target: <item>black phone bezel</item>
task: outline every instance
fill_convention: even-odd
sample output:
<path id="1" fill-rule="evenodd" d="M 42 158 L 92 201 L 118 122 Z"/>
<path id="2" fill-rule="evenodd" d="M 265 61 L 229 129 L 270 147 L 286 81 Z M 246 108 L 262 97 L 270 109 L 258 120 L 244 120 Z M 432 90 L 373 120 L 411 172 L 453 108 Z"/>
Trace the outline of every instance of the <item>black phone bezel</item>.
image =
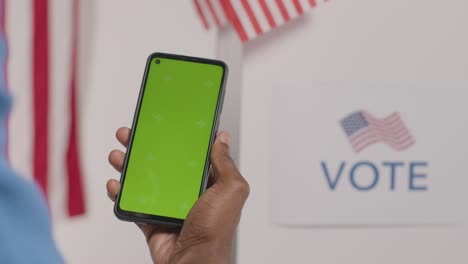
<path id="1" fill-rule="evenodd" d="M 220 91 L 218 97 L 214 119 L 212 125 L 210 140 L 205 160 L 205 165 L 202 180 L 200 187 L 199 198 L 204 191 L 205 191 L 208 180 L 210 165 L 210 161 L 209 157 L 211 150 L 219 125 L 219 117 L 222 111 L 222 109 L 228 72 L 228 66 L 223 61 L 189 56 L 165 53 L 155 52 L 148 57 L 146 64 L 143 78 L 133 119 L 131 132 L 120 179 L 121 188 L 116 198 L 114 209 L 114 213 L 118 219 L 126 221 L 155 224 L 161 224 L 171 226 L 180 226 L 184 223 L 184 219 L 174 218 L 163 216 L 127 211 L 120 208 L 120 199 L 121 193 L 124 187 L 126 172 L 128 165 L 128 161 L 131 154 L 133 140 L 135 134 L 142 101 L 146 85 L 149 69 L 154 58 L 167 58 L 171 59 L 216 65 L 221 66 L 223 69 Z"/>

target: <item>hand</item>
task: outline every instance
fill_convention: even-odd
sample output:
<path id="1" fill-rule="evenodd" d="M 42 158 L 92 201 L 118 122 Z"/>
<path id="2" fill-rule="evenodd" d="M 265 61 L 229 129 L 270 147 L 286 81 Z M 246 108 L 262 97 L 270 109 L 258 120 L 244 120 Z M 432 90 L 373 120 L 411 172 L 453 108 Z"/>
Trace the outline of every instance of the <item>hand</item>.
<path id="1" fill-rule="evenodd" d="M 153 261 L 159 263 L 231 263 L 233 251 L 233 240 L 235 231 L 240 219 L 241 211 L 249 194 L 249 185 L 239 172 L 229 154 L 229 135 L 225 132 L 219 132 L 212 147 L 210 158 L 212 167 L 207 189 L 198 200 L 190 211 L 181 229 L 172 228 L 156 225 L 137 223 L 146 238 Z M 116 170 L 121 172 L 125 154 L 118 150 L 113 150 L 109 156 L 109 161 Z M 107 192 L 110 199 L 114 202 L 120 188 L 120 183 L 116 180 L 108 180 L 107 185 Z M 130 132 L 130 128 L 120 128 L 116 134 L 117 140 L 127 148 Z"/>

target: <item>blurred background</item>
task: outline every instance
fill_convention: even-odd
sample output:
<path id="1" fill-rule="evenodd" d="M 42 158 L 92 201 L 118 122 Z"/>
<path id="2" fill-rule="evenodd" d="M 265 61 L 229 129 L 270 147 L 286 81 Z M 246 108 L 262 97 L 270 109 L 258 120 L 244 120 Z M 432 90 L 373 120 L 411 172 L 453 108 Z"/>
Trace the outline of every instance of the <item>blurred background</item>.
<path id="1" fill-rule="evenodd" d="M 45 192 L 50 206 L 56 240 L 68 263 L 149 263 L 150 259 L 145 240 L 135 225 L 116 220 L 105 190 L 106 180 L 120 177 L 107 162 L 109 150 L 120 147 L 114 137 L 117 128 L 131 125 L 146 59 L 149 54 L 157 51 L 220 59 L 228 63 L 230 71 L 221 127 L 233 135 L 233 154 L 251 188 L 251 194 L 243 212 L 236 243 L 236 262 L 242 263 L 466 263 L 468 259 L 468 232 L 465 206 L 467 181 L 464 165 L 468 156 L 466 105 L 468 82 L 468 2 L 461 0 L 437 1 L 433 0 L 391 1 L 362 0 L 298 1 L 245 1 L 79 0 L 8 0 L 2 3 L 8 48 L 7 81 L 14 103 L 9 123 L 8 152 L 12 164 L 22 175 L 38 182 Z M 341 120 L 356 111 L 374 115 L 386 130 L 370 138 L 362 150 L 353 148 L 353 135 L 340 125 Z M 384 117 L 398 112 L 398 127 Z M 389 135 L 395 129 L 402 129 L 407 138 Z M 363 117 L 368 124 L 372 117 Z"/>

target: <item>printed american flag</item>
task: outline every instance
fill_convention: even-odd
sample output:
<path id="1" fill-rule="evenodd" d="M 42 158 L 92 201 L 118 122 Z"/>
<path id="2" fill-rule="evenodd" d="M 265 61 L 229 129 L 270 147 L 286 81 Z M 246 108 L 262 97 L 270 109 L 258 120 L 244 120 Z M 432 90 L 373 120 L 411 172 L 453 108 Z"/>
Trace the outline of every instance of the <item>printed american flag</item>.
<path id="1" fill-rule="evenodd" d="M 359 153 L 370 145 L 381 142 L 385 143 L 394 149 L 400 151 L 407 149 L 415 143 L 415 140 L 401 118 L 399 113 L 395 112 L 387 117 L 380 119 L 376 118 L 366 111 L 359 111 L 351 114 L 341 120 L 341 125 L 345 132 L 355 152 Z"/>
<path id="2" fill-rule="evenodd" d="M 256 37 L 274 29 L 297 17 L 301 16 L 321 2 L 326 2 L 329 0 L 194 0 L 196 10 L 204 26 L 207 30 L 213 27 L 221 27 L 225 25 L 230 24 L 234 27 L 238 35 L 242 42 L 246 42 Z"/>

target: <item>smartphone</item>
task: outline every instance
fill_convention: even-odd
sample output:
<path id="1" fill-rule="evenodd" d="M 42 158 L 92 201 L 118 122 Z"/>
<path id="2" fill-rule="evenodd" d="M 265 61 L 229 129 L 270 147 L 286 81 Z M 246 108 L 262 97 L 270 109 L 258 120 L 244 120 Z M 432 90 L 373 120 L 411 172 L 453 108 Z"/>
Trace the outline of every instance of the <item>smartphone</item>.
<path id="1" fill-rule="evenodd" d="M 181 226 L 190 210 L 206 187 L 210 166 L 209 156 L 211 147 L 217 132 L 225 92 L 225 87 L 228 71 L 227 65 L 222 61 L 163 53 L 153 53 L 148 57 L 135 113 L 130 137 L 121 177 L 121 188 L 116 200 L 114 212 L 119 219 L 127 221 L 172 225 Z"/>

